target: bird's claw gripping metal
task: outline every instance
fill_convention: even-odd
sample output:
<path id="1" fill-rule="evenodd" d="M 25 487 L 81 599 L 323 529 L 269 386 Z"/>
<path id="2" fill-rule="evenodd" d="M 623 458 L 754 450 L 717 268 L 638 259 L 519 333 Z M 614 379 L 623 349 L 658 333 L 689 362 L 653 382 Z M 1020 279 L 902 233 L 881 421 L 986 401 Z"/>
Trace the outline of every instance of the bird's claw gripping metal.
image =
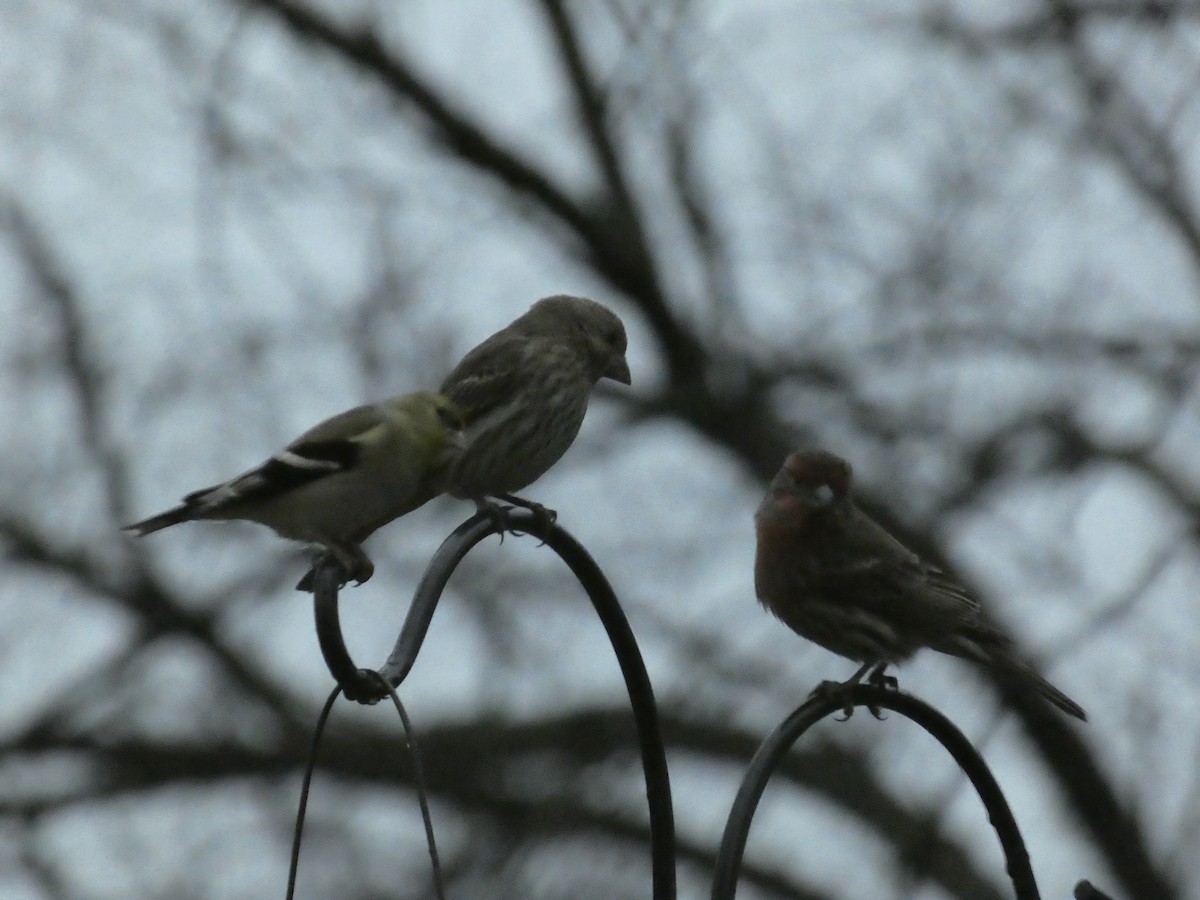
<path id="1" fill-rule="evenodd" d="M 524 508 L 533 514 L 539 529 L 543 532 L 548 532 L 555 523 L 557 518 L 557 512 L 538 503 L 512 494 L 503 493 L 495 495 L 495 498 L 509 504 L 509 507 L 503 507 L 489 499 L 478 505 L 481 511 L 485 511 L 492 516 L 497 531 L 501 536 L 502 542 L 505 531 L 511 530 L 515 534 L 521 533 L 510 528 L 505 514 L 506 510 L 512 507 Z M 544 542 L 538 545 L 543 546 Z"/>
<path id="2" fill-rule="evenodd" d="M 372 578 L 375 568 L 373 563 L 359 545 L 348 544 L 328 547 L 315 558 L 310 569 L 295 586 L 297 591 L 313 592 L 315 573 L 318 568 L 333 562 L 341 567 L 344 576 L 339 580 L 339 589 L 352 579 L 357 587 Z"/>
<path id="3" fill-rule="evenodd" d="M 476 501 L 476 505 L 478 512 L 486 514 L 491 521 L 494 531 L 499 535 L 501 544 L 508 529 L 506 511 L 510 508 L 502 505 L 489 498 L 482 498 Z"/>
<path id="4" fill-rule="evenodd" d="M 842 704 L 843 715 L 836 721 L 846 721 L 852 716 L 854 709 L 854 704 L 851 698 L 851 691 L 854 686 L 853 681 L 841 682 L 830 680 L 824 680 L 817 685 L 809 695 L 812 698 L 834 701 Z"/>
<path id="5" fill-rule="evenodd" d="M 867 677 L 867 683 L 881 689 L 888 690 L 899 691 L 898 680 L 895 676 L 885 674 L 886 665 L 881 665 L 874 668 Z"/>
<path id="6" fill-rule="evenodd" d="M 866 663 L 850 678 L 843 682 L 828 680 L 823 681 L 811 692 L 810 697 L 836 701 L 841 704 L 843 715 L 836 721 L 846 721 L 852 716 L 855 705 L 852 698 L 853 689 L 865 679 L 867 684 L 882 690 L 898 690 L 898 681 L 896 677 L 885 674 L 887 663 Z M 868 703 L 867 708 L 878 721 L 886 718 L 877 705 Z"/>

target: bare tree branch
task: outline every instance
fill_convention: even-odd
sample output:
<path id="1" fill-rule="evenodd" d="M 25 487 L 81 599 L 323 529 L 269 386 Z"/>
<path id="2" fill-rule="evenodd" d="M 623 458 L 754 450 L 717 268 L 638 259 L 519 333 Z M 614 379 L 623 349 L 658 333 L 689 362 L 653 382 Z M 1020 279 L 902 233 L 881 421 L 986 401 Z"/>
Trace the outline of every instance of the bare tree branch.
<path id="1" fill-rule="evenodd" d="M 634 734 L 625 708 L 578 709 L 529 722 L 485 720 L 421 730 L 425 773 L 432 794 L 470 814 L 486 813 L 490 819 L 506 823 L 526 840 L 596 834 L 641 847 L 649 840 L 643 815 L 596 805 L 588 765 L 635 754 Z M 96 762 L 97 780 L 83 783 L 75 791 L 0 803 L 0 812 L 41 815 L 101 798 L 143 792 L 183 782 L 197 783 L 235 782 L 251 775 L 283 775 L 300 769 L 308 746 L 301 740 L 284 740 L 268 749 L 230 744 L 198 746 L 194 743 L 119 737 L 97 742 L 88 736 L 37 731 L 0 746 L 0 751 L 34 759 L 43 754 L 79 753 Z M 875 778 L 868 759 L 827 744 L 811 749 L 797 748 L 777 774 L 780 780 L 846 807 L 881 840 L 895 845 L 902 860 L 930 836 L 924 815 L 904 809 Z M 351 783 L 410 785 L 409 774 L 397 771 L 395 736 L 334 730 L 327 734 L 320 757 L 320 773 Z M 758 736 L 715 723 L 684 720 L 667 713 L 664 727 L 672 753 L 742 765 L 757 748 Z M 979 871 L 964 850 L 939 833 L 936 849 L 922 856 L 933 865 L 921 873 L 952 895 L 988 900 L 1002 896 L 992 880 Z M 559 763 L 539 766 L 539 771 L 564 773 L 553 797 L 545 797 L 547 782 L 534 798 L 511 790 L 503 773 L 526 768 L 526 761 L 553 758 Z M 746 881 L 770 890 L 811 893 L 793 877 L 749 863 L 745 870 Z M 715 849 L 710 842 L 682 841 L 681 857 L 707 874 L 715 864 Z"/>
<path id="2" fill-rule="evenodd" d="M 261 670 L 218 634 L 219 622 L 216 616 L 181 605 L 167 589 L 145 570 L 137 571 L 129 582 L 116 583 L 82 551 L 65 549 L 27 525 L 9 516 L 0 518 L 0 539 L 12 563 L 45 570 L 75 582 L 90 595 L 110 598 L 119 606 L 138 618 L 140 633 L 138 642 L 143 644 L 165 634 L 183 635 L 193 639 L 210 653 L 232 680 L 279 718 L 279 726 L 297 737 L 306 731 L 300 711 L 305 707 L 301 700 L 264 676 Z M 51 728 L 58 714 L 51 707 L 40 727 Z"/>

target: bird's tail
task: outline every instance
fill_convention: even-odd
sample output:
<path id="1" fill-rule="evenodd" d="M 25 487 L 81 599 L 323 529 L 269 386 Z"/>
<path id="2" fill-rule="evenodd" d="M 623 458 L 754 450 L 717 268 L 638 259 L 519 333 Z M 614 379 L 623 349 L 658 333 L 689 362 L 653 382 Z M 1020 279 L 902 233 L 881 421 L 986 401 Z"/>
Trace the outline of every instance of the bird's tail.
<path id="1" fill-rule="evenodd" d="M 1031 688 L 1048 702 L 1063 712 L 1084 721 L 1088 721 L 1085 710 L 1043 677 L 1013 651 L 1011 640 L 993 626 L 983 625 L 970 634 L 959 634 L 943 645 L 934 645 L 935 649 L 982 664 L 1001 673 L 1007 681 L 1020 687 Z"/>
<path id="2" fill-rule="evenodd" d="M 136 536 L 143 536 L 182 522 L 195 519 L 196 507 L 182 504 L 176 507 L 159 514 L 121 528 L 122 532 L 128 534 Z"/>
<path id="3" fill-rule="evenodd" d="M 1087 722 L 1087 715 L 1084 709 L 1034 670 L 1031 666 L 1010 652 L 1002 650 L 993 654 L 992 661 L 1000 671 L 1008 675 L 1015 681 L 1032 687 L 1041 697 L 1065 713 Z"/>

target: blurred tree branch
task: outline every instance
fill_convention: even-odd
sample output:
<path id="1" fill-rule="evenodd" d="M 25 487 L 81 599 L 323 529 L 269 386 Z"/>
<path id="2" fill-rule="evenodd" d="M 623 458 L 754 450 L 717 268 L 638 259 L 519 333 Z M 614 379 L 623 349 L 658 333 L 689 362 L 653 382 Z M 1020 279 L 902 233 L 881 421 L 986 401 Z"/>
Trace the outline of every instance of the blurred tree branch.
<path id="1" fill-rule="evenodd" d="M 643 817 L 616 812 L 588 787 L 594 779 L 589 767 L 636 753 L 636 742 L 624 707 L 592 707 L 523 722 L 489 719 L 424 729 L 421 738 L 427 780 L 435 796 L 453 803 L 466 818 L 482 815 L 524 841 L 601 833 L 641 849 L 649 837 Z M 0 802 L 2 813 L 36 816 L 104 798 L 154 790 L 179 783 L 220 785 L 251 777 L 292 775 L 305 764 L 306 743 L 288 738 L 268 748 L 140 738 L 123 735 L 82 735 L 66 730 L 40 728 L 0 745 L 0 755 L 32 762 L 42 756 L 80 755 L 91 763 L 95 777 L 72 790 Z M 923 864 L 919 873 L 952 895 L 988 900 L 1004 894 L 946 834 L 931 835 L 925 816 L 889 801 L 887 788 L 878 782 L 866 757 L 828 744 L 795 751 L 778 773 L 780 783 L 811 792 L 849 811 L 880 840 L 896 844 L 902 857 Z M 332 728 L 321 749 L 318 778 L 333 778 L 346 784 L 410 786 L 409 775 L 398 773 L 398 738 L 371 730 Z M 739 766 L 754 753 L 760 737 L 713 721 L 683 719 L 668 713 L 664 722 L 669 748 L 683 757 Z M 794 896 L 816 896 L 792 876 L 750 865 L 745 870 L 745 883 Z M 680 860 L 704 874 L 715 866 L 715 847 L 684 836 L 680 844 Z M 542 773 L 564 773 L 548 797 L 545 783 L 535 797 L 512 788 L 534 759 Z"/>

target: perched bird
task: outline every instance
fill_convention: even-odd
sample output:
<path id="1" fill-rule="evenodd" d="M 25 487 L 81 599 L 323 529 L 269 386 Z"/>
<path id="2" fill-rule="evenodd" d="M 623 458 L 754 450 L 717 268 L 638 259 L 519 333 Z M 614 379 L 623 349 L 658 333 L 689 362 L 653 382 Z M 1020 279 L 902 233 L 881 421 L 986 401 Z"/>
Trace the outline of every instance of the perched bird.
<path id="1" fill-rule="evenodd" d="M 627 341 L 622 321 L 604 305 L 584 298 L 561 295 L 538 300 L 527 312 L 468 352 L 442 383 L 440 390 L 461 410 L 466 426 L 466 448 L 449 469 L 447 491 L 455 496 L 474 500 L 480 509 L 495 509 L 490 497 L 517 503 L 549 515 L 542 507 L 511 495 L 536 480 L 560 459 L 578 435 L 594 385 L 603 377 L 628 385 L 632 379 L 625 357 Z"/>
<path id="2" fill-rule="evenodd" d="M 914 554 L 857 507 L 851 497 L 852 470 L 846 461 L 823 449 L 792 452 L 776 475 L 755 515 L 757 542 L 754 588 L 761 603 L 794 631 L 830 651 L 863 664 L 840 689 L 847 690 L 869 673 L 871 683 L 895 683 L 883 673 L 888 664 L 903 662 L 924 646 L 998 669 L 1013 682 L 1032 688 L 1063 712 L 1086 721 L 1085 711 L 1015 655 L 1012 641 L 986 618 L 980 604 L 959 583 Z"/>
<path id="3" fill-rule="evenodd" d="M 257 467 L 223 483 L 188 494 L 178 506 L 122 529 L 139 537 L 182 522 L 197 520 L 245 520 L 267 525 L 286 538 L 321 545 L 359 585 L 370 578 L 375 568 L 359 544 L 377 529 L 416 508 L 440 492 L 447 465 L 453 461 L 464 445 L 463 422 L 460 411 L 443 395 L 422 390 L 379 403 L 352 408 L 317 425 Z M 297 588 L 311 589 L 311 571 Z"/>

